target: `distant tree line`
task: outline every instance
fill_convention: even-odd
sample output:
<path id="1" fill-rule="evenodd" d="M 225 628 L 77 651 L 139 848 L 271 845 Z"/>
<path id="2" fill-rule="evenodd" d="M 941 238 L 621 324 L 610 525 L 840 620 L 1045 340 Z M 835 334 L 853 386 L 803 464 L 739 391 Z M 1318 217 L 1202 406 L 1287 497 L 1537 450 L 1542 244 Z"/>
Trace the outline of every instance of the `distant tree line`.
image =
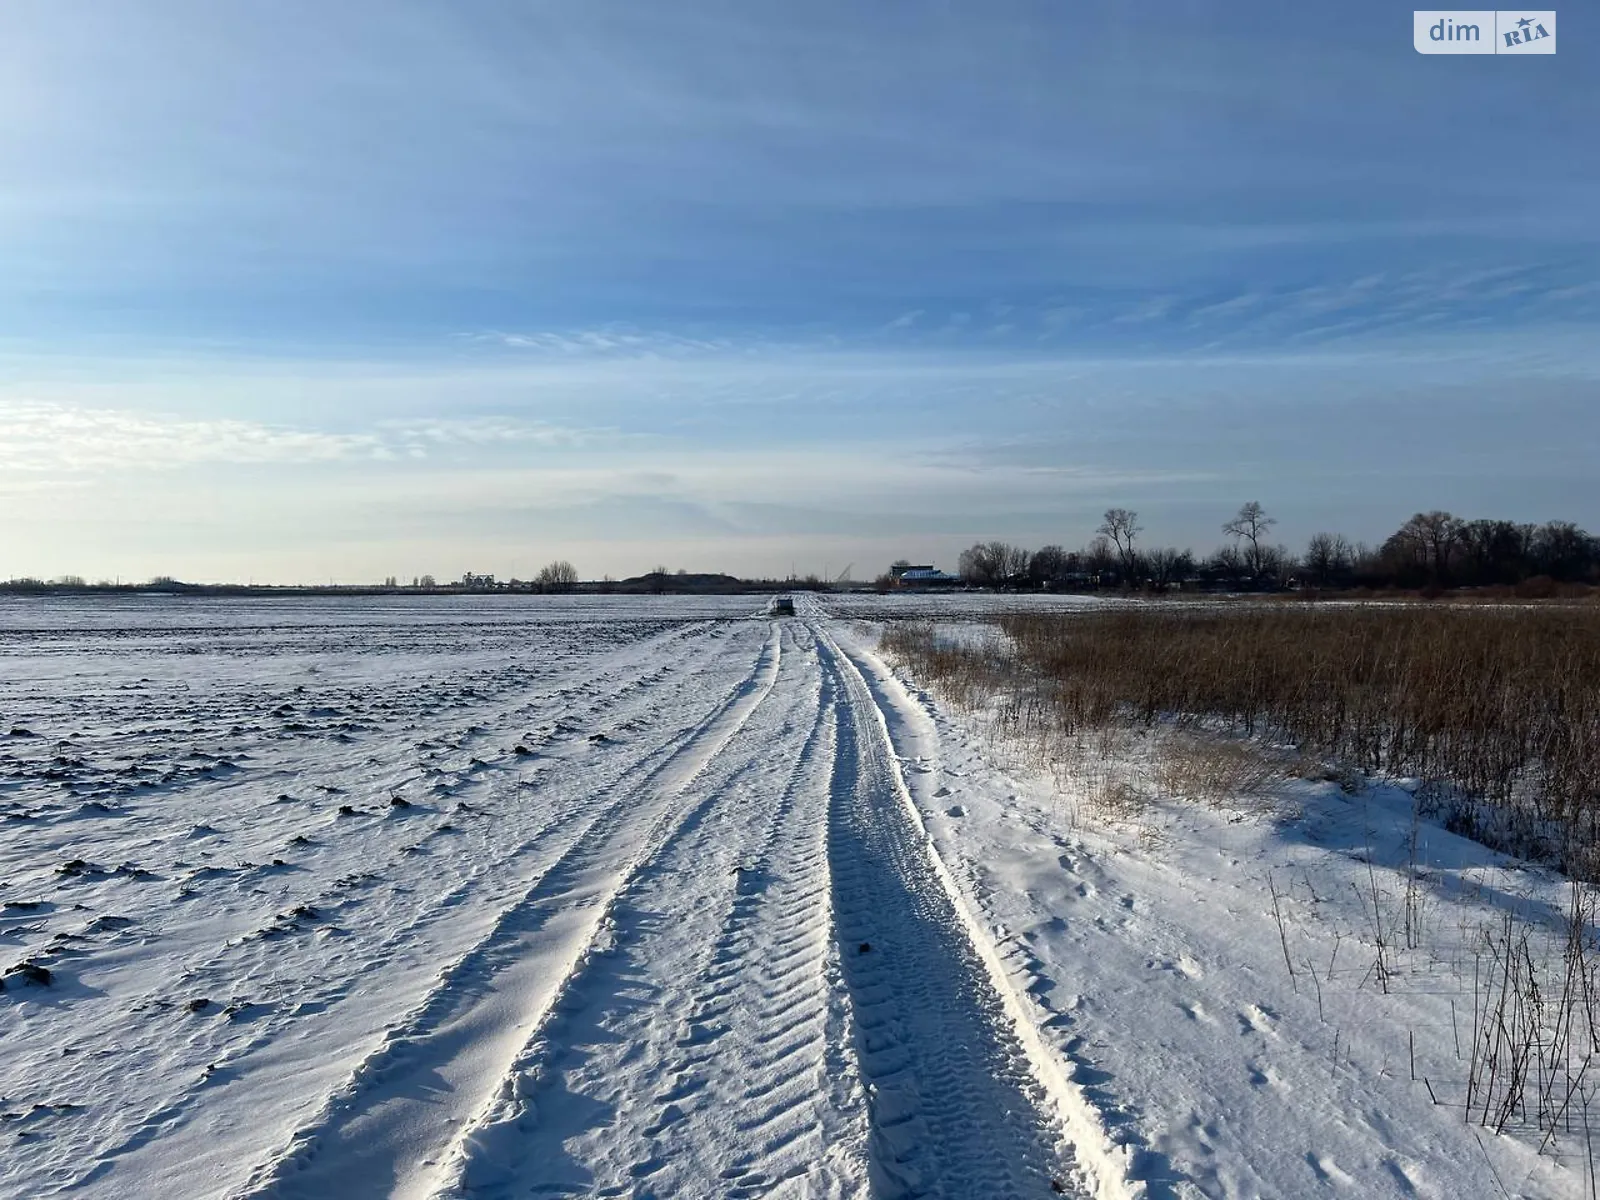
<path id="1" fill-rule="evenodd" d="M 1114 587 L 1162 590 L 1182 585 L 1235 590 L 1272 590 L 1295 586 L 1322 589 L 1440 589 L 1466 587 L 1510 587 L 1531 595 L 1549 594 L 1560 584 L 1600 584 L 1600 539 L 1567 520 L 1536 524 L 1490 519 L 1465 520 L 1442 510 L 1415 514 L 1376 548 L 1332 532 L 1316 532 L 1299 554 L 1268 536 L 1277 522 L 1258 501 L 1249 501 L 1221 529 L 1227 540 L 1206 556 L 1179 547 L 1142 545 L 1138 513 L 1124 508 L 1108 508 L 1093 540 L 1077 551 L 1050 544 L 1033 551 L 1000 540 L 975 544 L 961 553 L 957 570 L 965 584 L 1014 589 Z"/>
<path id="2" fill-rule="evenodd" d="M 1600 540 L 1570 521 L 1536 524 L 1493 519 L 1463 519 L 1442 510 L 1416 514 L 1376 547 L 1333 532 L 1316 532 L 1298 554 L 1269 535 L 1278 522 L 1258 501 L 1248 501 L 1220 528 L 1226 540 L 1206 556 L 1185 548 L 1145 544 L 1138 512 L 1118 506 L 1107 510 L 1089 543 L 1073 551 L 1052 543 L 1033 551 L 1004 541 L 979 542 L 961 553 L 957 569 L 961 583 L 982 587 L 1042 590 L 1121 588 L 1162 591 L 1178 587 L 1245 591 L 1289 588 L 1440 590 L 1454 588 L 1510 588 L 1529 598 L 1552 594 L 1563 585 L 1600 585 Z M 438 582 L 432 574 L 413 577 L 409 588 L 391 575 L 380 585 L 266 587 L 193 584 L 162 575 L 143 582 L 95 581 L 68 574 L 51 580 L 23 577 L 0 582 L 0 591 L 18 593 L 90 590 L 220 594 L 251 591 L 334 592 L 494 590 L 532 592 L 607 591 L 622 586 L 609 579 L 585 584 L 570 561 L 556 560 L 541 567 L 532 580 L 496 581 L 485 575 L 481 586 Z M 736 585 L 778 587 L 778 581 L 743 581 L 720 575 L 696 575 L 659 565 L 638 580 L 653 591 L 705 590 Z M 781 582 L 793 589 L 828 590 L 830 582 L 813 575 Z M 876 581 L 880 591 L 897 585 L 898 572 L 891 570 Z"/>
<path id="3" fill-rule="evenodd" d="M 81 590 L 94 591 L 191 593 L 220 594 L 259 591 L 354 593 L 374 593 L 398 591 L 507 591 L 557 593 L 575 591 L 581 582 L 576 566 L 566 560 L 555 560 L 541 567 L 532 580 L 513 579 L 496 581 L 494 576 L 468 573 L 459 581 L 442 583 L 432 574 L 415 575 L 407 586 L 396 576 L 387 576 L 381 584 L 273 585 L 202 584 L 182 581 L 168 575 L 157 575 L 146 581 L 116 581 L 103 579 L 91 584 L 83 576 L 70 574 L 48 579 L 33 577 L 15 577 L 0 582 L 0 590 L 12 593 L 44 593 Z"/>

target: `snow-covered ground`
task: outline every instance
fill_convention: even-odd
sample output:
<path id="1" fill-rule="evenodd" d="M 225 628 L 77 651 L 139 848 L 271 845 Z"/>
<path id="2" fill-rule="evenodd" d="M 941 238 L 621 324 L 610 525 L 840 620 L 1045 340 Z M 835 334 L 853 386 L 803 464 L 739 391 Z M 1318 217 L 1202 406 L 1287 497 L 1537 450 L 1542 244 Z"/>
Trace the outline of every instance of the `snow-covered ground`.
<path id="1" fill-rule="evenodd" d="M 0 1195 L 21 1197 L 748 1196 L 1564 1196 L 1585 1195 L 1581 1139 L 1491 1135 L 1465 1122 L 1449 1001 L 1470 1042 L 1470 928 L 1515 899 L 1524 918 L 1561 907 L 1560 883 L 1435 829 L 1422 834 L 1426 937 L 1392 957 L 1388 993 L 1371 981 L 1359 889 L 1402 853 L 1412 807 L 1396 788 L 1348 795 L 1333 784 L 1285 783 L 1295 808 L 1152 804 L 1133 821 L 1100 821 L 1057 774 L 985 736 L 984 723 L 898 675 L 875 651 L 873 597 L 771 620 L 759 598 L 450 598 L 233 601 L 156 598 L 0 601 L 0 971 L 26 962 L 50 975 L 10 973 L 0 1000 Z"/>

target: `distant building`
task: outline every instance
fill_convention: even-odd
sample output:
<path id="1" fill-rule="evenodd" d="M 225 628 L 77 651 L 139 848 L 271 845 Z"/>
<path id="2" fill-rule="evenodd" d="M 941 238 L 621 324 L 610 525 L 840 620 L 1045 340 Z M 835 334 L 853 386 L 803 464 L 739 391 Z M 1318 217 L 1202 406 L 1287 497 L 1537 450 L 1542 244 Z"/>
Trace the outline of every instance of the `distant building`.
<path id="1" fill-rule="evenodd" d="M 478 575 L 467 571 L 461 579 L 461 587 L 468 588 L 486 589 L 495 587 L 495 577 L 491 574 Z"/>
<path id="2" fill-rule="evenodd" d="M 931 564 L 919 564 L 915 565 L 898 565 L 890 569 L 895 587 L 909 588 L 938 586 L 952 586 L 961 583 L 960 576 L 943 572 Z"/>

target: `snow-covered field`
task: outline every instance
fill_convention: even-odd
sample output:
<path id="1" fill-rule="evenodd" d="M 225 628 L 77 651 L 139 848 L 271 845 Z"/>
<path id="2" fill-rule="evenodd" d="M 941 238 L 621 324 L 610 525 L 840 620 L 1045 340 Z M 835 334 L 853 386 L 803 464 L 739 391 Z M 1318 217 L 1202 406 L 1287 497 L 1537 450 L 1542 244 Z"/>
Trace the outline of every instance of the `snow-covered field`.
<path id="1" fill-rule="evenodd" d="M 1459 1040 L 1470 1041 L 1470 928 L 1514 904 L 1521 919 L 1558 921 L 1561 882 L 1434 829 L 1422 835 L 1428 935 L 1394 956 L 1387 993 L 1372 983 L 1360 889 L 1402 852 L 1412 809 L 1397 788 L 1360 793 L 1295 780 L 1286 807 L 1151 805 L 1133 822 L 1099 822 L 1057 774 L 985 736 L 982 723 L 900 676 L 873 649 L 874 597 L 773 621 L 758 598 L 452 598 L 240 600 L 0 601 L 0 970 L 14 967 L 0 999 L 0 1195 L 21 1197 L 710 1196 L 1585 1196 L 1582 1137 L 1494 1136 L 1465 1121 Z M 950 598 L 951 615 L 976 615 L 975 600 Z"/>

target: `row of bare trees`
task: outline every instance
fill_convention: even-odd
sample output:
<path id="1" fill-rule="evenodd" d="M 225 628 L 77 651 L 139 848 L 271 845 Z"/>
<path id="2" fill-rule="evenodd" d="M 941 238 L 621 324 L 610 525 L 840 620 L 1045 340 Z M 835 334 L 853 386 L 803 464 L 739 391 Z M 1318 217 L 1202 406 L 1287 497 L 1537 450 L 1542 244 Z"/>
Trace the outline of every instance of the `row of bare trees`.
<path id="1" fill-rule="evenodd" d="M 1539 575 L 1561 582 L 1585 582 L 1594 579 L 1600 566 L 1600 541 L 1569 521 L 1553 521 L 1538 525 L 1500 520 L 1462 520 L 1445 511 L 1416 514 L 1383 544 L 1379 553 L 1384 566 L 1404 584 L 1463 585 L 1514 584 Z"/>
<path id="2" fill-rule="evenodd" d="M 1250 501 L 1222 528 L 1233 540 L 1207 559 L 1200 559 L 1190 550 L 1167 546 L 1147 547 L 1139 542 L 1144 530 L 1135 511 L 1119 507 L 1107 510 L 1093 540 L 1081 550 L 1071 551 L 1052 544 L 1033 551 L 998 540 L 974 545 L 961 554 L 957 570 L 964 581 L 982 587 L 1039 587 L 1085 585 L 1146 585 L 1165 588 L 1186 580 L 1286 582 L 1292 573 L 1293 558 L 1284 548 L 1267 544 L 1266 534 L 1276 522 L 1258 502 Z"/>
<path id="3" fill-rule="evenodd" d="M 1187 549 L 1141 544 L 1143 529 L 1137 512 L 1121 507 L 1107 509 L 1094 539 L 1077 551 L 1050 544 L 1033 552 L 1000 540 L 975 544 L 961 554 L 958 569 L 963 581 L 976 586 L 1023 588 L 1094 586 L 1169 587 L 1186 582 L 1208 586 L 1268 589 L 1296 584 L 1318 588 L 1437 588 L 1471 586 L 1552 586 L 1565 583 L 1600 583 L 1600 540 L 1570 522 L 1556 521 L 1536 525 L 1489 519 L 1465 520 L 1443 511 L 1416 514 L 1379 546 L 1373 547 L 1332 532 L 1315 532 L 1300 555 L 1269 538 L 1277 522 L 1258 501 L 1248 501 L 1220 528 L 1229 540 L 1204 558 Z"/>

